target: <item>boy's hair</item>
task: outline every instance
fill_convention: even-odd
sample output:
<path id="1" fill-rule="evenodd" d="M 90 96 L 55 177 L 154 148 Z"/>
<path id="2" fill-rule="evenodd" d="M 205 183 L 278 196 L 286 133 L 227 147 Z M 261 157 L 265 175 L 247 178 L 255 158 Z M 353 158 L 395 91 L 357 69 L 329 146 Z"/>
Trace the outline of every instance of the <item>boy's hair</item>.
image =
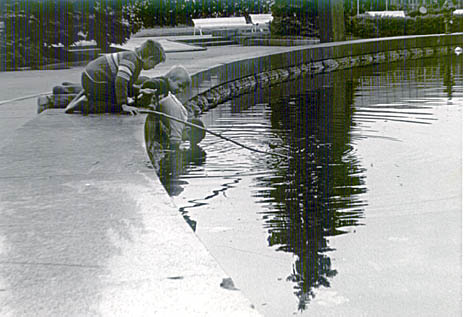
<path id="1" fill-rule="evenodd" d="M 159 60 L 160 62 L 164 62 L 166 59 L 166 55 L 164 50 L 160 43 L 156 41 L 149 39 L 144 42 L 140 47 L 140 53 L 142 58 L 153 56 Z"/>
<path id="2" fill-rule="evenodd" d="M 165 77 L 175 81 L 180 81 L 190 86 L 192 81 L 190 76 L 188 72 L 184 66 L 180 65 L 174 65 L 165 75 Z"/>

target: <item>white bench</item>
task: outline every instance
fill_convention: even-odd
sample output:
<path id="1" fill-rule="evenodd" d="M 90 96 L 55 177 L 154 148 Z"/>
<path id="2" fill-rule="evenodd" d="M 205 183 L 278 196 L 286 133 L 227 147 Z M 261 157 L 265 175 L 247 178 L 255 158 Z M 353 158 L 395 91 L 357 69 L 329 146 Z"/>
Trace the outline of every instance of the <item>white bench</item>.
<path id="1" fill-rule="evenodd" d="M 252 23 L 254 27 L 253 30 L 256 31 L 259 29 L 262 31 L 263 29 L 260 27 L 262 26 L 270 23 L 273 19 L 273 18 L 272 14 L 250 14 L 250 18 Z"/>
<path id="2" fill-rule="evenodd" d="M 458 9 L 454 11 L 453 14 L 454 15 L 463 15 L 463 9 Z"/>
<path id="3" fill-rule="evenodd" d="M 202 30 L 207 28 L 218 29 L 239 28 L 248 26 L 245 17 L 223 17 L 219 18 L 214 18 L 192 19 L 194 26 L 194 36 L 196 33 L 196 29 L 200 30 L 200 35 L 203 35 Z"/>
<path id="4" fill-rule="evenodd" d="M 389 17 L 398 17 L 405 18 L 405 15 L 404 11 L 366 11 L 366 13 L 368 16 L 372 16 Z"/>

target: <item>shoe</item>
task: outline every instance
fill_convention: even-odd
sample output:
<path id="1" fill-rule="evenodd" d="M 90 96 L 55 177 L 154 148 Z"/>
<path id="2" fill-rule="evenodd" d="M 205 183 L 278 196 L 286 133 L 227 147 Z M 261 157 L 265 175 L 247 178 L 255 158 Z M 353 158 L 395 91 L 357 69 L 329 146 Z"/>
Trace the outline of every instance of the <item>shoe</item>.
<path id="1" fill-rule="evenodd" d="M 39 114 L 51 106 L 51 101 L 49 97 L 50 96 L 40 96 L 38 99 L 38 104 L 37 113 Z"/>

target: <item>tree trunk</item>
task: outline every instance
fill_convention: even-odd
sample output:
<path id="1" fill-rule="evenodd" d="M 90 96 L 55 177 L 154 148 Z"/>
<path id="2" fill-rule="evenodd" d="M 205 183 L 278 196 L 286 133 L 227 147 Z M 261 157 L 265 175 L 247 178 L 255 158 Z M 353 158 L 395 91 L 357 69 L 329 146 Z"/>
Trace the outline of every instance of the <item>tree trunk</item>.
<path id="1" fill-rule="evenodd" d="M 319 18 L 320 40 L 322 42 L 326 42 L 341 41 L 345 40 L 344 10 L 342 0 L 318 0 L 318 14 Z"/>

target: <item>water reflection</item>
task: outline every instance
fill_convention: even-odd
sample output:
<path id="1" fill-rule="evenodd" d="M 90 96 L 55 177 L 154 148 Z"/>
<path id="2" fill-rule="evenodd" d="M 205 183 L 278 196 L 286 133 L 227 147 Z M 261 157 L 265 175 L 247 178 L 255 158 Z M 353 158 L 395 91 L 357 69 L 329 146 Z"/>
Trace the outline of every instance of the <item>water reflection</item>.
<path id="1" fill-rule="evenodd" d="M 182 149 L 178 151 L 166 151 L 163 158 L 160 160 L 159 165 L 158 175 L 163 185 L 170 196 L 177 196 L 184 190 L 183 186 L 189 185 L 187 181 L 180 179 L 182 175 L 188 173 L 187 168 L 189 167 L 202 165 L 205 161 L 206 157 L 206 152 L 201 147 L 197 146 L 198 147 Z M 196 221 L 192 219 L 187 213 L 182 213 L 184 218 L 186 221 L 195 232 L 196 229 Z"/>
<path id="2" fill-rule="evenodd" d="M 178 196 L 183 190 L 182 185 L 188 184 L 188 182 L 180 180 L 179 177 L 186 173 L 186 169 L 190 166 L 201 165 L 205 162 L 206 156 L 206 152 L 200 147 L 193 148 L 188 148 L 177 151 L 166 151 L 164 156 L 160 163 L 160 168 L 158 172 L 158 175 L 165 188 L 170 196 Z"/>
<path id="3" fill-rule="evenodd" d="M 456 63 L 450 62 L 451 61 L 445 59 L 441 59 L 439 65 L 441 75 L 443 79 L 443 85 L 445 89 L 444 91 L 447 95 L 448 99 L 451 100 L 453 95 L 453 87 L 455 86 L 453 66 L 454 64 L 456 67 Z M 454 60 L 456 60 L 460 57 L 454 57 Z"/>
<path id="4" fill-rule="evenodd" d="M 345 228 L 360 224 L 360 220 L 363 216 L 363 202 L 359 195 L 366 191 L 363 180 L 362 170 L 356 157 L 352 152 L 350 131 L 353 125 L 353 103 L 355 83 L 342 72 L 314 78 L 308 77 L 295 83 L 283 85 L 287 91 L 301 90 L 298 95 L 284 96 L 271 100 L 271 128 L 289 145 L 288 149 L 291 159 L 283 166 L 266 166 L 275 172 L 275 177 L 260 177 L 256 179 L 258 189 L 256 196 L 273 203 L 273 208 L 263 213 L 264 223 L 269 232 L 269 246 L 278 246 L 277 250 L 294 253 L 296 257 L 292 272 L 287 279 L 295 282 L 295 294 L 299 300 L 298 310 L 304 310 L 310 298 L 314 296 L 313 289 L 321 286 L 330 287 L 330 279 L 338 272 L 333 269 L 329 255 L 330 247 L 326 237 L 346 232 Z"/>
<path id="5" fill-rule="evenodd" d="M 462 84 L 462 59 L 447 59 L 419 60 L 406 64 L 379 65 L 314 76 L 255 91 L 232 100 L 207 113 L 203 118 L 208 127 L 253 147 L 289 154 L 288 160 L 249 152 L 207 135 L 202 145 L 208 154 L 205 160 L 193 161 L 183 158 L 166 157 L 160 164 L 160 178 L 171 196 L 175 196 L 181 212 L 195 231 L 200 213 L 205 213 L 201 220 L 206 223 L 213 210 L 224 207 L 214 201 L 219 197 L 227 197 L 227 192 L 242 186 L 241 182 L 249 178 L 251 198 L 257 207 L 259 226 L 267 230 L 267 248 L 294 255 L 293 265 L 284 272 L 298 300 L 298 310 L 303 311 L 321 286 L 330 288 L 331 280 L 338 273 L 331 260 L 330 237 L 353 231 L 355 226 L 362 225 L 366 206 L 365 166 L 361 166 L 360 159 L 356 151 L 356 142 L 367 138 L 372 139 L 381 138 L 393 142 L 403 142 L 382 132 L 376 122 L 401 124 L 407 130 L 416 125 L 427 126 L 437 121 L 434 110 L 443 104 L 444 96 L 449 99 L 462 95 L 462 87 L 455 84 L 457 77 Z M 272 261 L 263 260 L 255 265 L 264 270 L 273 265 Z M 180 194 L 184 189 L 201 186 L 203 191 L 198 190 Z M 274 303 L 288 306 L 294 303 Z M 243 244 L 234 247 L 247 249 Z M 273 292 L 283 292 L 283 288 Z"/>

